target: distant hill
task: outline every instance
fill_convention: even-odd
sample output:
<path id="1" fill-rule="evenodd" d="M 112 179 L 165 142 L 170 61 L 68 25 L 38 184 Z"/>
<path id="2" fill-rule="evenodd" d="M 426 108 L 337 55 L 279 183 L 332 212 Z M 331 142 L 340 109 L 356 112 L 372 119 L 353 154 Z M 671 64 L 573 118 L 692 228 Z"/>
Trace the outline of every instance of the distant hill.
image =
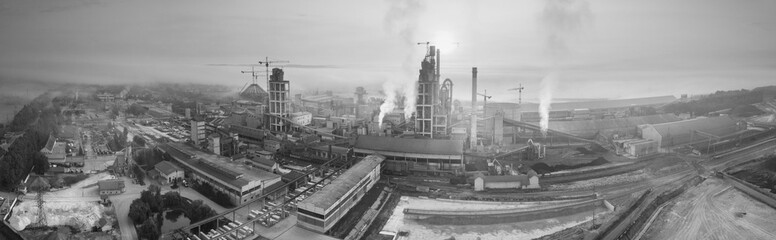
<path id="1" fill-rule="evenodd" d="M 690 113 L 694 115 L 706 115 L 712 112 L 729 109 L 731 114 L 735 116 L 743 116 L 743 117 L 755 115 L 761 113 L 758 109 L 748 105 L 761 102 L 766 98 L 773 98 L 776 94 L 776 86 L 768 86 L 766 87 L 761 87 L 750 90 L 745 89 L 728 91 L 718 91 L 712 94 L 705 96 L 700 99 L 687 102 L 676 102 L 663 107 L 664 112 L 679 114 L 680 113 Z"/>

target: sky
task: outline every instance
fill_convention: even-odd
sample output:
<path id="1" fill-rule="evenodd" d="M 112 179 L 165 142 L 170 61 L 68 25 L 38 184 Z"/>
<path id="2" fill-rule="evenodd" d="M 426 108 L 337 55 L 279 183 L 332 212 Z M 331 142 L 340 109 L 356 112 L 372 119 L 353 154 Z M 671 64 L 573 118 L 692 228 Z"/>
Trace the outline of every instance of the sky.
<path id="1" fill-rule="evenodd" d="M 442 77 L 454 80 L 454 98 L 470 101 L 471 67 L 479 67 L 479 92 L 485 90 L 496 101 L 516 101 L 517 93 L 506 89 L 524 85 L 523 100 L 533 101 L 539 96 L 540 80 L 551 71 L 558 71 L 558 80 L 552 95 L 556 98 L 630 98 L 663 95 L 695 94 L 776 84 L 776 0 L 589 0 L 584 2 L 589 15 L 565 41 L 568 46 L 560 64 L 552 60 L 543 19 L 546 0 L 463 1 L 447 0 L 412 1 L 408 0 L 288 1 L 120 0 L 0 0 L 0 80 L 57 82 L 116 83 L 184 82 L 222 84 L 238 89 L 251 80 L 249 75 L 239 72 L 265 58 L 291 61 L 284 68 L 292 90 L 298 93 L 318 90 L 351 93 L 360 85 L 375 95 L 388 82 L 400 87 L 416 80 L 426 46 L 415 43 L 430 41 L 439 43 L 442 55 Z"/>

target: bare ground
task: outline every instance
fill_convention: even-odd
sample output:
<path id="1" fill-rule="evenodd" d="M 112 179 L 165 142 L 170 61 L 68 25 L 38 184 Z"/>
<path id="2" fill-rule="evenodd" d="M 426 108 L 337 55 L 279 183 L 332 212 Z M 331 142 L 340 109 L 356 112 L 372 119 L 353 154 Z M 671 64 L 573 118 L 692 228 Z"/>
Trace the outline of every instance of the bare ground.
<path id="1" fill-rule="evenodd" d="M 643 239 L 772 239 L 776 239 L 776 211 L 768 206 L 753 199 L 720 180 L 711 178 L 694 188 L 690 189 L 675 200 L 674 204 L 664 209 L 646 233 Z"/>

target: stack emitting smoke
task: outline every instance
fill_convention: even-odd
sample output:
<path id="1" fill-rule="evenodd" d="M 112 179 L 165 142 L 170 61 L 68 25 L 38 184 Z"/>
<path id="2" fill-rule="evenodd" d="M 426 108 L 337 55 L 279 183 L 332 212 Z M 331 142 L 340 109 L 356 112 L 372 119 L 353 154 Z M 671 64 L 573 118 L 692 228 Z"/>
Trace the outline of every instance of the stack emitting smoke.
<path id="1" fill-rule="evenodd" d="M 383 117 L 394 110 L 397 106 L 399 94 L 405 98 L 404 102 L 403 111 L 406 119 L 409 119 L 415 111 L 416 99 L 416 91 L 415 80 L 418 76 L 413 76 L 413 54 L 417 46 L 415 42 L 417 29 L 419 25 L 419 17 L 425 8 L 421 1 L 417 0 L 399 0 L 395 1 L 386 1 L 389 5 L 389 9 L 386 13 L 384 20 L 384 26 L 387 33 L 398 35 L 404 52 L 404 59 L 402 65 L 402 73 L 401 80 L 387 81 L 382 87 L 385 94 L 385 100 L 380 107 L 380 111 L 378 123 L 382 128 Z"/>
<path id="2" fill-rule="evenodd" d="M 395 88 L 391 82 L 385 82 L 383 85 L 383 91 L 386 96 L 384 101 L 380 107 L 380 112 L 378 118 L 379 127 L 382 128 L 383 120 L 386 114 L 391 112 L 395 109 L 396 105 L 396 100 L 397 100 Z"/>
<path id="3" fill-rule="evenodd" d="M 591 22 L 592 18 L 592 14 L 586 1 L 582 0 L 545 0 L 545 5 L 539 22 L 545 38 L 545 50 L 549 57 L 550 62 L 549 73 L 541 80 L 540 89 L 540 102 L 539 107 L 541 132 L 545 137 L 547 132 L 553 92 L 560 79 L 560 69 L 562 63 L 570 52 L 571 41 L 575 39 L 583 28 Z"/>

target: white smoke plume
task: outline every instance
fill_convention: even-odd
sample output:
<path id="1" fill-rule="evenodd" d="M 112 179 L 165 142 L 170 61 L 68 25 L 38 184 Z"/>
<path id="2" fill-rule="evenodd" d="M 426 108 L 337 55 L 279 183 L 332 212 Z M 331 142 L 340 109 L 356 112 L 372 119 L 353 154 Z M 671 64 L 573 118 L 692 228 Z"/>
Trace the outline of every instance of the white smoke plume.
<path id="1" fill-rule="evenodd" d="M 416 36 L 417 30 L 420 25 L 420 17 L 425 8 L 421 0 L 387 0 L 389 7 L 384 19 L 384 26 L 387 33 L 398 35 L 403 49 L 404 59 L 402 63 L 402 79 L 391 85 L 394 89 L 385 89 L 386 85 L 382 85 L 387 95 L 389 92 L 398 91 L 404 95 L 405 99 L 403 108 L 406 119 L 409 119 L 415 111 L 416 99 L 416 89 L 415 82 L 418 76 L 414 76 L 414 66 L 420 61 L 412 61 L 419 56 L 413 55 L 418 48 Z M 381 115 L 385 115 L 384 114 L 381 107 Z"/>
<path id="2" fill-rule="evenodd" d="M 557 83 L 558 75 L 557 71 L 553 71 L 541 80 L 540 89 L 540 98 L 539 111 L 541 120 L 540 123 L 541 130 L 543 135 L 546 136 L 547 131 L 549 122 L 549 114 L 551 107 L 550 105 L 552 100 L 552 91 Z"/>
<path id="3" fill-rule="evenodd" d="M 382 128 L 383 120 L 386 114 L 391 112 L 395 109 L 396 105 L 395 103 L 397 99 L 396 90 L 394 84 L 389 81 L 383 84 L 383 91 L 385 95 L 385 101 L 381 104 L 380 108 L 380 112 L 378 118 L 379 127 Z"/>
<path id="4" fill-rule="evenodd" d="M 592 21 L 592 14 L 587 1 L 581 0 L 545 0 L 545 5 L 540 18 L 541 28 L 544 34 L 545 40 L 545 49 L 550 59 L 550 72 L 541 82 L 540 99 L 539 110 L 541 119 L 540 123 L 542 134 L 546 136 L 549 118 L 549 113 L 552 101 L 552 94 L 559 80 L 560 65 L 570 52 L 571 41 L 575 40 L 581 31 L 586 26 Z"/>

